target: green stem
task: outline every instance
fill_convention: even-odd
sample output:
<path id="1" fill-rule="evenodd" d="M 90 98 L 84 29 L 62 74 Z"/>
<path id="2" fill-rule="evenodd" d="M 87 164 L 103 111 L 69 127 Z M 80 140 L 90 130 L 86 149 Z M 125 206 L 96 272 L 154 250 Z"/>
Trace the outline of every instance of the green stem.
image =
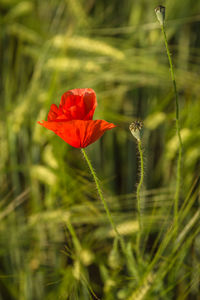
<path id="1" fill-rule="evenodd" d="M 137 195 L 137 210 L 138 218 L 139 228 L 137 240 L 137 249 L 139 254 L 140 246 L 140 242 L 142 226 L 141 213 L 141 202 L 140 193 L 141 187 L 143 183 L 144 175 L 144 167 L 143 154 L 141 144 L 141 140 L 139 139 L 137 139 L 139 155 L 140 157 L 140 180 L 137 186 L 136 197 Z"/>
<path id="2" fill-rule="evenodd" d="M 124 253 L 126 253 L 124 241 L 122 237 L 119 233 L 115 224 L 113 220 L 110 212 L 106 202 L 103 196 L 99 183 L 98 179 L 90 161 L 87 155 L 85 150 L 82 147 L 82 152 L 90 170 L 93 177 L 94 181 L 95 182 L 98 193 L 103 205 L 107 215 L 109 221 L 115 233 L 121 244 L 122 249 Z"/>
<path id="3" fill-rule="evenodd" d="M 181 175 L 181 170 L 182 150 L 182 141 L 180 131 L 179 112 L 179 106 L 178 95 L 177 90 L 175 77 L 174 72 L 174 70 L 171 57 L 168 44 L 165 30 L 164 25 L 161 25 L 162 32 L 164 37 L 165 45 L 169 62 L 170 67 L 171 77 L 173 84 L 174 91 L 175 97 L 176 117 L 176 130 L 179 142 L 178 160 L 177 163 L 177 172 L 176 189 L 175 193 L 174 212 L 174 222 L 176 229 L 178 226 L 178 213 L 179 197 L 180 193 Z"/>
<path id="4" fill-rule="evenodd" d="M 67 227 L 72 237 L 74 245 L 77 251 L 80 252 L 81 248 L 81 245 L 79 241 L 75 231 L 70 221 L 70 219 L 67 223 Z"/>

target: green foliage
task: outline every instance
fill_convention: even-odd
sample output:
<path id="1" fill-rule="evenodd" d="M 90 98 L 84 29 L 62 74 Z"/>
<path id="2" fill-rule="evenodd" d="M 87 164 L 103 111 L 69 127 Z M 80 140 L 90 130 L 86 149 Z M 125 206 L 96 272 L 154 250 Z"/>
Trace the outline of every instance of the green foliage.
<path id="1" fill-rule="evenodd" d="M 0 246 L 0 299 L 22 300 L 87 299 L 153 299 L 195 299 L 199 299 L 200 250 L 199 219 L 200 110 L 199 101 L 200 87 L 199 80 L 200 46 L 199 28 L 200 16 L 200 2 L 188 0 L 168 0 L 166 4 L 166 31 L 174 64 L 180 103 L 180 121 L 183 144 L 182 177 L 180 203 L 178 214 L 178 236 L 172 227 L 178 145 L 175 126 L 174 94 L 162 35 L 153 9 L 162 2 L 139 0 L 132 1 L 78 0 L 60 1 L 56 0 L 42 1 L 0 0 L 0 55 L 1 80 L 0 85 Z M 87 151 L 100 179 L 104 194 L 118 230 L 125 240 L 127 254 L 125 258 L 108 221 L 87 168 L 80 151 L 69 146 L 60 139 L 37 124 L 39 120 L 45 119 L 51 103 L 59 104 L 61 94 L 71 88 L 93 88 L 97 94 L 98 105 L 94 119 L 104 119 L 119 126 L 105 135 L 102 139 L 88 147 Z M 136 236 L 139 228 L 136 211 L 136 184 L 139 176 L 138 155 L 135 142 L 129 131 L 129 124 L 136 119 L 144 120 L 143 141 L 145 175 L 141 206 L 143 229 L 141 236 L 140 256 L 136 250 Z"/>

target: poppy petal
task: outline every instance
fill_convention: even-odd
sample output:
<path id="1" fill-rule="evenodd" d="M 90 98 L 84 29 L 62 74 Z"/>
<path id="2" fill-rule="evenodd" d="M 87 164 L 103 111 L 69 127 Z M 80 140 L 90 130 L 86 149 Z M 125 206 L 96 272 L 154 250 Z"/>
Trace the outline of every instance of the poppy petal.
<path id="1" fill-rule="evenodd" d="M 96 107 L 97 105 L 96 95 L 94 91 L 91 89 L 85 89 L 87 90 L 84 95 L 84 96 L 83 100 L 84 98 L 85 110 L 86 115 L 84 119 L 85 120 L 91 120 L 93 119 L 93 115 Z"/>
<path id="2" fill-rule="evenodd" d="M 103 120 L 95 120 L 93 121 L 86 121 L 85 128 L 85 133 L 86 133 L 83 140 L 82 141 L 82 148 L 84 148 L 93 143 L 101 137 L 104 133 L 104 132 L 113 128 L 117 126 L 113 124 Z"/>
<path id="3" fill-rule="evenodd" d="M 94 91 L 94 90 L 87 88 L 85 89 L 76 89 L 67 91 L 67 92 L 62 95 L 60 104 L 59 109 L 65 114 L 67 119 L 70 120 L 91 120 L 93 117 L 94 112 L 97 105 L 96 95 Z"/>
<path id="4" fill-rule="evenodd" d="M 72 120 L 70 121 L 64 121 L 58 122 L 50 121 L 52 122 L 44 121 L 42 122 L 44 123 L 38 122 L 38 123 L 48 129 L 51 130 L 66 142 L 72 146 L 78 148 L 84 148 L 93 143 L 101 137 L 104 133 L 106 131 L 115 127 L 117 127 L 113 124 L 107 122 L 103 120 L 94 120 L 96 121 L 90 120 L 85 121 L 83 120 Z"/>
<path id="5" fill-rule="evenodd" d="M 54 104 L 52 104 L 50 108 L 50 110 L 48 114 L 48 118 L 47 116 L 48 121 L 52 121 L 57 119 L 57 116 L 58 118 L 61 114 L 61 113 L 58 107 Z"/>

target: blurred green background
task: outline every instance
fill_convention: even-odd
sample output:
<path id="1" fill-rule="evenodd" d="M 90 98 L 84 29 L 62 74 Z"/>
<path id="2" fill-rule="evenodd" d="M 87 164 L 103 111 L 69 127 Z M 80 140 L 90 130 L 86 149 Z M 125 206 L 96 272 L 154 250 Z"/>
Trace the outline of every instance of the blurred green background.
<path id="1" fill-rule="evenodd" d="M 81 299 L 133 299 L 199 299 L 200 259 L 199 215 L 194 215 L 199 209 L 200 121 L 200 2 L 192 0 L 170 0 L 166 1 L 130 0 L 123 1 L 117 0 L 44 0 L 40 1 L 0 0 L 0 68 L 1 72 L 0 87 L 0 300 Z M 102 139 L 88 147 L 87 152 L 100 179 L 106 199 L 121 233 L 129 243 L 130 261 L 125 263 L 115 240 L 96 192 L 96 189 L 80 151 L 68 145 L 54 134 L 38 125 L 37 121 L 46 119 L 51 103 L 58 104 L 63 93 L 71 88 L 94 88 L 97 95 L 98 106 L 93 118 L 106 120 L 119 126 L 115 129 L 105 133 Z M 172 84 L 162 35 L 153 9 L 159 4 L 166 5 L 166 29 L 175 68 L 181 113 L 181 133 L 184 145 L 180 204 L 185 201 L 190 204 L 185 211 L 181 229 L 186 230 L 184 243 L 176 255 L 168 248 L 160 256 L 168 267 L 175 256 L 175 263 L 168 270 L 158 263 L 159 277 L 152 273 L 145 284 L 141 281 L 159 244 L 171 223 L 176 174 L 176 163 L 178 144 L 175 128 L 175 108 Z M 145 160 L 145 182 L 143 188 L 143 209 L 144 237 L 143 244 L 144 260 L 136 263 L 133 258 L 135 238 L 138 229 L 135 194 L 139 173 L 137 147 L 129 131 L 129 124 L 136 119 L 144 120 L 143 145 Z"/>

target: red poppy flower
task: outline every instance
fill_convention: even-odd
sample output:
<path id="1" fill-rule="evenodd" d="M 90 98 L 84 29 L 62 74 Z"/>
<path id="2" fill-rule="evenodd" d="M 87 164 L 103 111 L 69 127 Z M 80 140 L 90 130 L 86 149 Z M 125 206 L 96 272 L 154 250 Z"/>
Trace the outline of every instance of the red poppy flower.
<path id="1" fill-rule="evenodd" d="M 56 134 L 66 142 L 72 146 L 78 148 L 84 148 L 97 140 L 103 135 L 105 131 L 117 127 L 113 124 L 107 122 L 103 120 L 92 120 L 93 118 L 94 111 L 97 105 L 96 96 L 95 92 L 91 89 L 88 88 L 84 89 L 78 89 L 70 90 L 62 95 L 61 100 L 59 107 L 52 103 L 50 110 L 48 114 L 48 121 L 37 122 L 41 125 L 52 131 Z"/>

